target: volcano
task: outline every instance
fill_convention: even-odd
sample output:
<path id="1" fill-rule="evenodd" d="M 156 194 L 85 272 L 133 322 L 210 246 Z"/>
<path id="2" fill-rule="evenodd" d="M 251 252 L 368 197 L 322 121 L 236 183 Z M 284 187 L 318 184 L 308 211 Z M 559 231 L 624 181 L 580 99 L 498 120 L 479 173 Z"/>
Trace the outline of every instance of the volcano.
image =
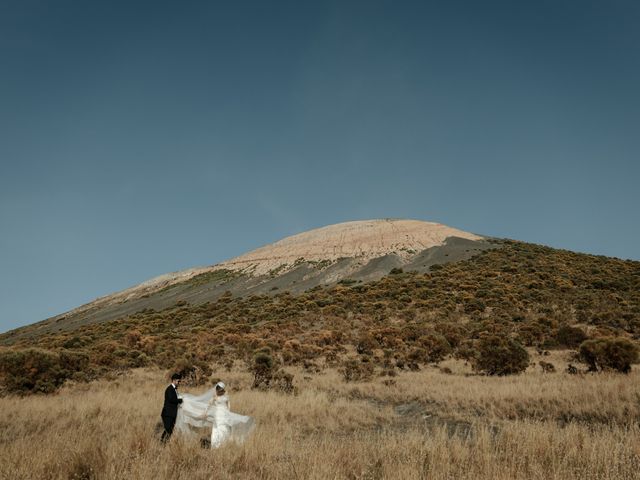
<path id="1" fill-rule="evenodd" d="M 227 292 L 235 296 L 279 293 L 286 291 L 296 294 L 320 286 L 327 286 L 341 282 L 366 282 L 379 279 L 394 270 L 426 272 L 433 266 L 466 259 L 484 250 L 496 247 L 486 237 L 456 229 L 439 223 L 400 219 L 377 219 L 339 223 L 296 234 L 218 264 L 165 274 L 119 292 L 104 296 L 70 311 L 27 327 L 28 332 L 44 333 L 75 328 L 82 325 L 122 318 L 143 310 L 166 308 L 180 302 L 196 305 L 214 301 Z M 20 337 L 22 328 L 10 335 L 14 339 Z"/>

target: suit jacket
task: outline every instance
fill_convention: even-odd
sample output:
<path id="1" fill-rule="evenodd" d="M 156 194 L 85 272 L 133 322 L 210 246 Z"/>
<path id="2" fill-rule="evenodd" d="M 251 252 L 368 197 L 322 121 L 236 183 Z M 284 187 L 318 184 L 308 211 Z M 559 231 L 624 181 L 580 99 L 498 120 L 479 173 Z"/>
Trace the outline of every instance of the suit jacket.
<path id="1" fill-rule="evenodd" d="M 173 385 L 169 385 L 165 391 L 164 399 L 164 403 L 162 411 L 161 416 L 171 417 L 175 418 L 177 415 L 178 406 L 183 400 L 178 398 L 176 390 Z"/>

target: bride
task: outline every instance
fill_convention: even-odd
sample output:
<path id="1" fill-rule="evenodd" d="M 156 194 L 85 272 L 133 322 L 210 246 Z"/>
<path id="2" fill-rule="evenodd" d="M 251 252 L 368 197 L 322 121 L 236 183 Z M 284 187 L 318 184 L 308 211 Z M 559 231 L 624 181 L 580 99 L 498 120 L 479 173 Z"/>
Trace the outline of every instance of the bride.
<path id="1" fill-rule="evenodd" d="M 240 415 L 230 411 L 229 399 L 226 393 L 226 385 L 222 382 L 218 382 L 214 388 L 199 396 L 187 394 L 182 395 L 183 401 L 176 420 L 176 430 L 186 434 L 193 434 L 196 429 L 211 428 L 211 448 L 217 448 L 225 442 L 231 440 L 242 442 L 255 426 L 254 418 L 248 416 Z"/>

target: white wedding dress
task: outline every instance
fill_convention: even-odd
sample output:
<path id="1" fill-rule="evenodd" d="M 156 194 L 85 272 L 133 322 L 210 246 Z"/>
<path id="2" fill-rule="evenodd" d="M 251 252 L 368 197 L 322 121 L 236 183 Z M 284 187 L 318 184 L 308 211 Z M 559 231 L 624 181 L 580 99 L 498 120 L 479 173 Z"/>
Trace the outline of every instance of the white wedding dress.
<path id="1" fill-rule="evenodd" d="M 183 402 L 178 410 L 175 430 L 187 435 L 196 434 L 198 429 L 211 428 L 211 448 L 217 448 L 225 442 L 231 440 L 240 443 L 244 441 L 247 436 L 255 427 L 255 423 L 252 417 L 241 415 L 230 411 L 228 395 L 217 396 L 214 388 L 199 396 L 188 394 L 182 394 Z"/>

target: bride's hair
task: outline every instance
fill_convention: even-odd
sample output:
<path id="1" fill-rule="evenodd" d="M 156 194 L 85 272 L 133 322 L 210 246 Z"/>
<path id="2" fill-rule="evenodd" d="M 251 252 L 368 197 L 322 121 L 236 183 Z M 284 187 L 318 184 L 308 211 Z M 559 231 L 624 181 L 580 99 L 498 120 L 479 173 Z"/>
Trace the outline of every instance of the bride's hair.
<path id="1" fill-rule="evenodd" d="M 225 390 L 225 384 L 222 382 L 218 382 L 215 386 L 216 393 L 224 392 Z"/>

